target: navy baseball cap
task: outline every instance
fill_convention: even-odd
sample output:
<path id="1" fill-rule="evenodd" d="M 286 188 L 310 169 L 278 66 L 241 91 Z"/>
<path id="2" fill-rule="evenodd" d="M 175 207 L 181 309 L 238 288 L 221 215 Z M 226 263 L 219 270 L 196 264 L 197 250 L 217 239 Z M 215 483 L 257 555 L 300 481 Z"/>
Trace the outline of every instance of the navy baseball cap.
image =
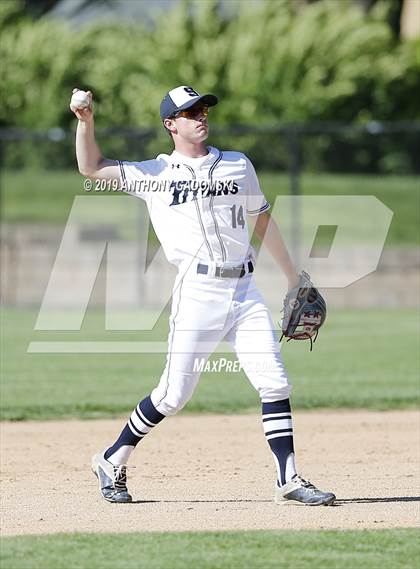
<path id="1" fill-rule="evenodd" d="M 187 109 L 191 107 L 200 101 L 209 107 L 214 106 L 218 103 L 218 98 L 212 94 L 201 95 L 189 86 L 179 86 L 168 92 L 163 99 L 160 106 L 160 115 L 162 120 L 169 118 L 179 111 Z"/>

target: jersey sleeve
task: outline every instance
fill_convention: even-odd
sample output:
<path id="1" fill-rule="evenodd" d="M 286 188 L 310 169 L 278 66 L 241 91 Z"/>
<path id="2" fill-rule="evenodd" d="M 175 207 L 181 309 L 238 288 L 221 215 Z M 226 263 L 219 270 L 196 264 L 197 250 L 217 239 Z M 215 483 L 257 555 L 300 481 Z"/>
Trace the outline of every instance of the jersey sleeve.
<path id="1" fill-rule="evenodd" d="M 270 205 L 267 201 L 260 187 L 257 175 L 253 165 L 250 160 L 246 156 L 246 173 L 247 195 L 247 214 L 252 216 L 257 215 L 269 209 Z"/>
<path id="2" fill-rule="evenodd" d="M 118 164 L 120 171 L 121 188 L 123 192 L 145 200 L 146 202 L 150 199 L 149 185 L 148 181 L 150 180 L 150 168 L 147 167 L 147 162 L 136 162 L 120 161 L 119 159 Z"/>

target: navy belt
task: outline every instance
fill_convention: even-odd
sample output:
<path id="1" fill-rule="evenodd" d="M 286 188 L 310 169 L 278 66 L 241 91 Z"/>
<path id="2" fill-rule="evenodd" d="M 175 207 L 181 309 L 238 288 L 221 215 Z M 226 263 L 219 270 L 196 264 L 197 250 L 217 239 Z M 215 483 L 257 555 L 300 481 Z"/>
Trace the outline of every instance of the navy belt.
<path id="1" fill-rule="evenodd" d="M 221 278 L 242 278 L 246 274 L 253 273 L 254 269 L 254 264 L 250 261 L 245 265 L 243 264 L 236 267 L 216 267 L 215 276 Z M 209 266 L 204 264 L 199 263 L 197 266 L 197 274 L 208 274 Z M 246 266 L 248 267 L 248 271 L 246 271 Z"/>

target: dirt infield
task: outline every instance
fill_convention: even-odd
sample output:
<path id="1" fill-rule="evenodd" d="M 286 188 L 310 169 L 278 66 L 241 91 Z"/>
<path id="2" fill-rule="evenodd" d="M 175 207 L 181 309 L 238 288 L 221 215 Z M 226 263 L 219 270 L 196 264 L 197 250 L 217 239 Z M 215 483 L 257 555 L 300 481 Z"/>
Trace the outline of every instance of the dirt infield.
<path id="1" fill-rule="evenodd" d="M 295 412 L 294 420 L 296 448 L 300 473 L 314 481 L 322 488 L 334 491 L 338 499 L 335 507 L 276 506 L 272 501 L 275 465 L 263 436 L 259 417 L 255 415 L 221 416 L 176 416 L 165 421 L 140 444 L 132 460 L 134 468 L 129 473 L 129 487 L 135 499 L 133 504 L 109 504 L 100 498 L 96 480 L 89 468 L 91 455 L 112 441 L 122 426 L 122 420 L 3 423 L 1 427 L 1 449 L 2 535 L 39 534 L 62 532 L 110 532 L 200 530 L 417 527 L 420 521 L 419 414 L 413 411 L 395 412 Z"/>

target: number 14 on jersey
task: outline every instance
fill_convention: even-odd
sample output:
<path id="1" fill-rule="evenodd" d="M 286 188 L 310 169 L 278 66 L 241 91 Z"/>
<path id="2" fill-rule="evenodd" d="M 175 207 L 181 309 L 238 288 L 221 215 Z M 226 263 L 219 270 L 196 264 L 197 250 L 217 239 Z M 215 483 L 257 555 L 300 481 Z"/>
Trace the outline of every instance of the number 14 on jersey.
<path id="1" fill-rule="evenodd" d="M 232 227 L 235 228 L 238 226 L 242 227 L 242 230 L 245 226 L 245 221 L 243 213 L 243 206 L 241 205 L 237 211 L 237 205 L 233 205 L 230 209 L 232 217 Z"/>

